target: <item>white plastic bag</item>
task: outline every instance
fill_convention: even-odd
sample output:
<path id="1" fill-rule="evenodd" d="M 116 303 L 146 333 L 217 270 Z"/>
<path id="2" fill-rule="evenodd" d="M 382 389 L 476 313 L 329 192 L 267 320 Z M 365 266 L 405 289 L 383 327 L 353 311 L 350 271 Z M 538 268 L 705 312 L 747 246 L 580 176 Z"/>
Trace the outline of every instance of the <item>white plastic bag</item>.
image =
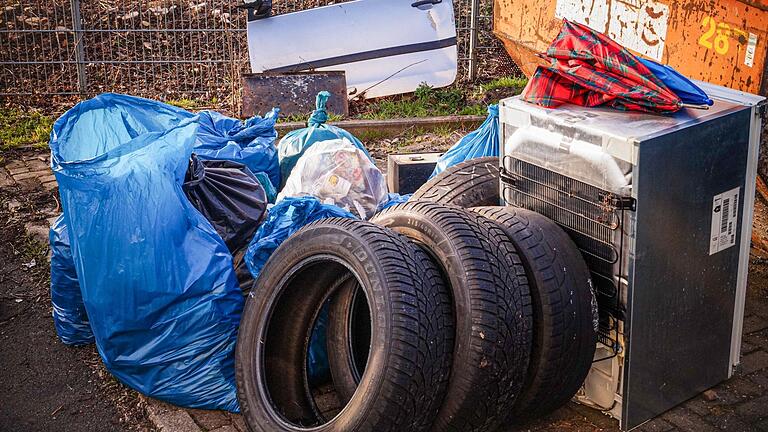
<path id="1" fill-rule="evenodd" d="M 301 197 L 309 195 L 318 198 L 322 203 L 335 205 L 355 214 L 363 219 L 368 219 L 387 198 L 387 187 L 382 173 L 370 160 L 366 154 L 347 139 L 343 138 L 315 143 L 299 160 L 278 197 L 277 201 L 287 197 Z"/>

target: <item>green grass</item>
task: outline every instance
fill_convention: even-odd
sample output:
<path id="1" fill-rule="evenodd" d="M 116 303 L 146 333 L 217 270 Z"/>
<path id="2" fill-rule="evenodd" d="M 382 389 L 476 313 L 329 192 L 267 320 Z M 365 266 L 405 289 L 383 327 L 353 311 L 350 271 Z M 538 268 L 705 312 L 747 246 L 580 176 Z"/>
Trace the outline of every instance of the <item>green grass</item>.
<path id="1" fill-rule="evenodd" d="M 280 116 L 278 122 L 279 123 L 299 122 L 303 123 L 307 123 L 311 117 L 311 113 L 307 113 L 305 114 L 293 114 L 286 116 Z M 339 121 L 344 119 L 343 115 L 339 115 L 334 113 L 328 113 L 328 122 L 334 122 Z"/>
<path id="2" fill-rule="evenodd" d="M 42 148 L 46 147 L 49 140 L 50 133 L 54 118 L 42 114 L 36 111 L 32 110 L 27 111 L 15 108 L 0 108 L 0 149 L 5 150 L 22 147 L 29 147 Z"/>
<path id="3" fill-rule="evenodd" d="M 209 107 L 213 107 L 217 106 L 220 102 L 218 98 L 214 97 L 209 100 L 205 100 L 189 99 L 185 98 L 168 100 L 166 103 L 174 106 L 188 110 L 196 110 L 205 109 Z"/>
<path id="4" fill-rule="evenodd" d="M 469 101 L 464 93 L 458 88 L 435 89 L 423 83 L 413 94 L 379 100 L 371 103 L 358 117 L 364 119 L 375 120 L 395 118 L 427 117 L 434 116 L 483 114 L 486 108 L 480 104 Z"/>
<path id="5" fill-rule="evenodd" d="M 518 89 L 520 92 L 527 84 L 529 80 L 525 77 L 502 77 L 487 83 L 479 85 L 479 88 L 482 93 L 486 93 L 494 90 L 501 89 L 511 88 L 512 89 Z"/>

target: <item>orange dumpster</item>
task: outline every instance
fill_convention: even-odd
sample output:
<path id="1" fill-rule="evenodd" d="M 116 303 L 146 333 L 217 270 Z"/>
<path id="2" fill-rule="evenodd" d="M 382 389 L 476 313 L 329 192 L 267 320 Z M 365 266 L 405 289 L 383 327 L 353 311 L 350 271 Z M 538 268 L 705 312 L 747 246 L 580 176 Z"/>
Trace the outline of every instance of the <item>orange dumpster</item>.
<path id="1" fill-rule="evenodd" d="M 607 35 L 637 54 L 668 64 L 689 77 L 752 93 L 768 95 L 768 0 L 723 0 L 717 1 L 687 0 L 494 0 L 494 31 L 523 72 L 530 76 L 542 61 L 535 55 L 544 51 L 558 34 L 564 18 L 585 24 Z"/>

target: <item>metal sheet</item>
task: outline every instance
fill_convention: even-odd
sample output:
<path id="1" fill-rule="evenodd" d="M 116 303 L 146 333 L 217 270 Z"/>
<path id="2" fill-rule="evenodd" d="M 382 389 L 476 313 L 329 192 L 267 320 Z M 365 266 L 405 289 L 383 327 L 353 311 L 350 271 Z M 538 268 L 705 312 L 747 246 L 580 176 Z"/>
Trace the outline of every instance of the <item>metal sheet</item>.
<path id="1" fill-rule="evenodd" d="M 316 72 L 281 74 L 264 73 L 260 74 L 244 74 L 242 79 L 243 83 L 242 92 L 242 116 L 247 117 L 264 113 L 275 107 L 280 107 L 282 115 L 303 114 L 311 113 L 315 108 L 315 101 L 317 93 L 321 91 L 327 91 L 332 94 L 327 106 L 330 113 L 347 116 L 349 114 L 346 81 L 344 71 L 330 71 L 328 72 Z"/>
<path id="2" fill-rule="evenodd" d="M 628 335 L 622 427 L 628 429 L 638 425 L 728 378 L 731 366 L 730 353 L 734 310 L 742 226 L 735 227 L 736 246 L 709 255 L 714 196 L 739 187 L 743 198 L 748 155 L 751 109 L 741 108 L 732 113 L 696 126 L 679 130 L 640 144 L 638 166 L 635 171 L 637 202 L 635 241 L 626 326 Z M 742 198 L 739 208 L 739 217 L 744 211 Z"/>
<path id="3" fill-rule="evenodd" d="M 542 63 L 535 54 L 545 51 L 560 30 L 562 19 L 566 18 L 580 22 L 606 34 L 636 53 L 668 64 L 689 77 L 749 92 L 766 94 L 768 87 L 764 81 L 767 72 L 766 63 L 768 56 L 768 0 L 723 0 L 715 2 L 704 0 L 685 0 L 681 1 L 663 0 L 640 1 L 612 0 L 496 0 L 494 14 L 494 32 L 502 40 L 513 59 L 528 76 Z"/>

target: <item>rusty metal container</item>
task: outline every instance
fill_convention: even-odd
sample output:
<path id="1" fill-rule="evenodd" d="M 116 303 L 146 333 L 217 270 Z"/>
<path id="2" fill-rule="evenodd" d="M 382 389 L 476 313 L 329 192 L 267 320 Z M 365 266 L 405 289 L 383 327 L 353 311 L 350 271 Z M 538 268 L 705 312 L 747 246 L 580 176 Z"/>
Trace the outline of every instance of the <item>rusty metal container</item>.
<path id="1" fill-rule="evenodd" d="M 308 114 L 315 110 L 316 94 L 321 91 L 327 91 L 332 94 L 326 105 L 330 113 L 341 115 L 346 117 L 349 113 L 346 78 L 344 71 L 314 71 L 311 72 L 242 74 L 242 104 L 241 115 L 246 118 L 251 116 L 265 113 L 274 107 L 280 108 L 282 116 L 288 116 L 298 114 Z"/>
<path id="2" fill-rule="evenodd" d="M 543 61 L 536 57 L 536 53 L 543 53 L 558 33 L 564 18 L 585 24 L 609 36 L 635 53 L 669 65 L 691 78 L 747 92 L 768 95 L 768 0 L 578 0 L 494 0 L 494 32 L 503 42 L 512 58 L 529 77 Z"/>

